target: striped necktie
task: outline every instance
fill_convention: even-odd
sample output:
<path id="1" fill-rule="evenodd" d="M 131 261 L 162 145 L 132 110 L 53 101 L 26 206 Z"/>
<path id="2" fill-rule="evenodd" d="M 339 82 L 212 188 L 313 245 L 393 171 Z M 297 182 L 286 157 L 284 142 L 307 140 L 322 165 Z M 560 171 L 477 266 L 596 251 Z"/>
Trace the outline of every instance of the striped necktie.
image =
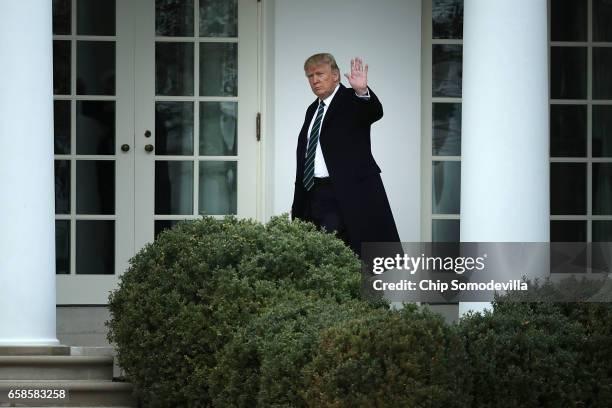
<path id="1" fill-rule="evenodd" d="M 315 121 L 312 127 L 309 140 L 305 164 L 303 181 L 305 189 L 308 191 L 314 186 L 314 165 L 315 155 L 318 143 L 325 104 L 322 100 L 319 105 Z"/>

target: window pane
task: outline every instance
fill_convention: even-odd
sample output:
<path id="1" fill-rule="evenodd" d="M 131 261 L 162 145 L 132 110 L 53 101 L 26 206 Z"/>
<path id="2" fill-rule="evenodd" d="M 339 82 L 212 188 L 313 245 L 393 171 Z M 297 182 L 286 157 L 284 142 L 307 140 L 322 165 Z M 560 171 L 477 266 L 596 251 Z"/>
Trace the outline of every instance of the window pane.
<path id="1" fill-rule="evenodd" d="M 115 252 L 115 221 L 111 220 L 76 220 L 76 274 L 87 274 L 110 275 L 114 274 L 115 266 L 114 254 Z"/>
<path id="2" fill-rule="evenodd" d="M 587 49 L 584 47 L 551 47 L 551 87 L 550 91 L 552 99 L 586 99 L 587 77 L 586 67 L 587 65 Z"/>
<path id="3" fill-rule="evenodd" d="M 156 47 L 156 94 L 167 96 L 194 96 L 194 43 L 175 43 L 157 42 Z"/>
<path id="4" fill-rule="evenodd" d="M 55 220 L 55 230 L 56 274 L 70 274 L 70 220 Z"/>
<path id="5" fill-rule="evenodd" d="M 593 99 L 612 99 L 612 48 L 608 47 L 593 47 Z"/>
<path id="6" fill-rule="evenodd" d="M 612 24 L 609 23 L 612 21 L 612 2 L 609 0 L 593 0 L 593 40 L 603 42 L 612 42 Z"/>
<path id="7" fill-rule="evenodd" d="M 71 164 L 70 160 L 55 160 L 54 166 L 55 180 L 55 214 L 70 214 L 70 196 Z"/>
<path id="8" fill-rule="evenodd" d="M 156 150 L 156 155 L 193 155 L 193 146 L 194 106 L 192 102 L 156 102 L 155 108 Z"/>
<path id="9" fill-rule="evenodd" d="M 229 155 L 233 156 L 237 154 L 237 102 L 200 102 L 200 140 L 199 151 L 200 155 L 208 155 L 212 156 L 223 155 Z"/>
<path id="10" fill-rule="evenodd" d="M 236 43 L 200 43 L 200 96 L 237 96 L 237 62 L 238 56 Z"/>
<path id="11" fill-rule="evenodd" d="M 586 242 L 586 221 L 578 220 L 552 220 L 550 223 L 550 238 L 551 242 Z"/>
<path id="12" fill-rule="evenodd" d="M 54 40 L 53 43 L 53 82 L 54 94 L 59 95 L 69 95 L 71 92 L 70 80 L 71 66 L 71 60 L 70 41 Z"/>
<path id="13" fill-rule="evenodd" d="M 70 154 L 71 146 L 70 121 L 71 113 L 71 102 L 64 100 L 54 100 L 54 154 Z"/>
<path id="14" fill-rule="evenodd" d="M 155 161 L 155 214 L 193 214 L 193 162 L 189 161 Z"/>
<path id="15" fill-rule="evenodd" d="M 457 161 L 434 161 L 432 171 L 432 210 L 433 214 L 460 214 L 460 199 L 461 163 Z"/>
<path id="16" fill-rule="evenodd" d="M 612 106 L 608 105 L 593 105 L 593 139 L 592 141 L 593 157 L 612 157 Z"/>
<path id="17" fill-rule="evenodd" d="M 461 156 L 461 103 L 433 103 L 432 155 L 437 156 Z"/>
<path id="18" fill-rule="evenodd" d="M 238 9 L 236 0 L 200 0 L 200 37 L 237 37 L 238 18 Z"/>
<path id="19" fill-rule="evenodd" d="M 550 163 L 550 184 L 551 194 L 550 199 L 551 215 L 586 215 L 586 163 Z"/>
<path id="20" fill-rule="evenodd" d="M 433 45 L 432 90 L 433 97 L 461 97 L 462 89 L 462 45 Z"/>
<path id="21" fill-rule="evenodd" d="M 53 22 L 53 35 L 69 35 L 71 32 L 71 0 L 53 0 L 52 4 Z"/>
<path id="22" fill-rule="evenodd" d="M 553 157 L 586 157 L 587 131 L 587 105 L 551 105 L 550 110 L 550 155 Z"/>
<path id="23" fill-rule="evenodd" d="M 200 162 L 199 175 L 199 213 L 207 215 L 229 215 L 237 213 L 237 162 L 233 161 L 204 161 Z"/>
<path id="24" fill-rule="evenodd" d="M 77 154 L 104 155 L 111 155 L 115 154 L 115 101 L 77 101 L 76 122 L 76 146 Z"/>
<path id="25" fill-rule="evenodd" d="M 592 167 L 593 177 L 593 215 L 612 215 L 612 163 L 593 163 Z"/>
<path id="26" fill-rule="evenodd" d="M 79 95 L 115 95 L 115 43 L 106 41 L 77 41 L 77 91 Z"/>
<path id="27" fill-rule="evenodd" d="M 432 222 L 432 242 L 460 242 L 460 220 L 437 220 L 433 219 Z"/>
<path id="28" fill-rule="evenodd" d="M 463 0 L 433 0 L 432 9 L 433 39 L 462 39 L 463 23 Z"/>
<path id="29" fill-rule="evenodd" d="M 587 41 L 587 0 L 552 0 L 550 4 L 551 6 L 551 41 Z"/>
<path id="30" fill-rule="evenodd" d="M 175 225 L 181 221 L 179 220 L 156 220 L 154 223 L 154 235 L 156 239 L 158 235 L 165 230 L 170 229 Z"/>
<path id="31" fill-rule="evenodd" d="M 77 214 L 114 214 L 115 210 L 115 165 L 114 161 L 91 160 L 78 160 L 76 168 L 76 198 Z"/>
<path id="32" fill-rule="evenodd" d="M 156 36 L 177 36 L 190 37 L 194 36 L 194 11 L 193 0 L 156 0 Z"/>
<path id="33" fill-rule="evenodd" d="M 612 221 L 608 220 L 602 221 L 592 221 L 592 233 L 593 237 L 592 242 L 612 242 Z"/>
<path id="34" fill-rule="evenodd" d="M 115 36 L 115 1 L 101 0 L 78 0 L 77 5 L 77 34 L 83 35 Z"/>

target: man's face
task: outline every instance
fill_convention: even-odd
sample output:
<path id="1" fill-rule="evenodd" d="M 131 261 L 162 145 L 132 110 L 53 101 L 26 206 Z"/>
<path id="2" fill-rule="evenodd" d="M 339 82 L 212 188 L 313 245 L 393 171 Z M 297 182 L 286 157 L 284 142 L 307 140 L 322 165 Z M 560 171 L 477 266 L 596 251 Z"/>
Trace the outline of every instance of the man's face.
<path id="1" fill-rule="evenodd" d="M 307 67 L 305 72 L 312 90 L 317 97 L 322 100 L 326 98 L 332 94 L 339 80 L 339 74 L 336 72 L 332 72 L 331 65 L 324 63 Z"/>

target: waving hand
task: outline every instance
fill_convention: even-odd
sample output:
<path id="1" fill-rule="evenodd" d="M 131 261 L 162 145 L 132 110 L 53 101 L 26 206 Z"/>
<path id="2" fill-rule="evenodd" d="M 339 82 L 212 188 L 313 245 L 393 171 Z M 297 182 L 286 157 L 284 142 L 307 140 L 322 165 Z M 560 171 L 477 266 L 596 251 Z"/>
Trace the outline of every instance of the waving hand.
<path id="1" fill-rule="evenodd" d="M 368 66 L 366 63 L 364 66 L 362 58 L 357 57 L 351 60 L 351 71 L 350 75 L 345 73 L 346 79 L 347 77 L 349 83 L 358 95 L 363 95 L 367 93 L 367 80 Z"/>

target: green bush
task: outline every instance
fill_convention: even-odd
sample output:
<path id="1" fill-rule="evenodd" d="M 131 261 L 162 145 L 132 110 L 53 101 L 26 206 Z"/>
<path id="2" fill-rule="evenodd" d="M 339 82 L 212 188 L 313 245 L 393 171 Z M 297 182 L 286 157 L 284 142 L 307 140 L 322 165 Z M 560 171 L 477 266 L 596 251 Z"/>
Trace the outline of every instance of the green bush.
<path id="1" fill-rule="evenodd" d="M 580 406 L 580 387 L 577 380 L 582 376 L 578 371 L 580 356 L 580 350 L 585 334 L 583 328 L 560 313 L 555 305 L 542 303 L 503 303 L 494 302 L 494 310 L 479 314 L 470 314 L 461 320 L 459 327 L 465 345 L 469 363 L 465 375 L 469 375 L 473 382 L 473 407 L 567 407 Z"/>
<path id="2" fill-rule="evenodd" d="M 558 306 L 563 314 L 583 327 L 586 335 L 580 349 L 580 364 L 577 371 L 583 374 L 579 382 L 583 401 L 585 407 L 602 408 L 612 406 L 612 303 L 573 303 L 571 304 L 559 304 Z"/>
<path id="3" fill-rule="evenodd" d="M 447 326 L 439 316 L 411 305 L 400 311 L 389 311 L 384 303 L 373 304 L 360 301 L 360 262 L 337 237 L 317 231 L 313 225 L 277 216 L 266 225 L 230 217 L 223 220 L 209 218 L 183 223 L 164 233 L 134 256 L 116 291 L 110 296 L 109 340 L 117 346 L 118 359 L 145 407 L 252 407 L 398 407 L 612 407 L 612 305 L 608 303 L 524 303 L 534 299 L 552 300 L 564 296 L 592 299 L 606 295 L 601 285 L 568 283 L 533 285 L 529 294 L 511 294 L 494 302 L 494 313 L 468 315 L 455 326 Z"/>
<path id="4" fill-rule="evenodd" d="M 109 340 L 116 345 L 119 364 L 124 368 L 138 395 L 146 406 L 202 406 L 210 404 L 209 381 L 210 372 L 216 365 L 216 353 L 231 340 L 235 332 L 285 292 L 297 289 L 307 295 L 330 298 L 339 302 L 357 298 L 359 294 L 360 264 L 355 255 L 336 237 L 316 231 L 311 224 L 290 221 L 282 217 L 273 218 L 267 225 L 229 217 L 223 220 L 209 218 L 180 224 L 172 230 L 162 233 L 155 242 L 149 244 L 132 259 L 129 268 L 121 278 L 119 287 L 110 297 Z"/>
<path id="5" fill-rule="evenodd" d="M 581 341 L 574 346 L 579 355 L 574 371 L 573 380 L 578 387 L 576 399 L 578 406 L 598 408 L 608 407 L 612 406 L 612 304 L 600 301 L 610 299 L 612 281 L 606 277 L 602 280 L 586 279 L 577 279 L 573 276 L 554 283 L 549 280 L 542 282 L 527 282 L 529 289 L 524 292 L 511 293 L 498 299 L 501 304 L 497 307 L 503 311 L 518 307 L 509 302 L 542 300 L 552 302 L 547 309 L 556 315 L 559 314 L 570 321 L 579 324 L 584 333 Z M 531 307 L 539 307 L 537 303 L 532 303 Z"/>
<path id="6" fill-rule="evenodd" d="M 573 274 L 567 278 L 557 281 L 552 281 L 549 277 L 542 281 L 525 279 L 523 280 L 527 285 L 527 290 L 518 290 L 509 292 L 502 296 L 496 298 L 497 302 L 511 302 L 534 303 L 542 302 L 555 303 L 566 303 L 570 304 L 580 302 L 608 302 L 612 301 L 612 281 L 606 278 L 602 279 L 596 279 L 583 277 L 578 280 Z"/>
<path id="7" fill-rule="evenodd" d="M 314 298 L 305 296 L 300 293 L 292 293 L 283 300 L 264 311 L 237 334 L 223 349 L 217 359 L 218 363 L 211 376 L 211 392 L 213 396 L 213 405 L 217 407 L 303 407 L 307 405 L 298 391 L 303 389 L 304 379 L 301 370 L 311 360 L 319 341 L 319 335 L 321 330 L 333 324 L 369 314 L 373 309 L 372 305 L 358 301 L 350 301 L 340 304 L 328 299 Z"/>
<path id="8" fill-rule="evenodd" d="M 426 309 L 418 310 L 416 306 L 408 305 L 401 311 L 376 311 L 362 317 L 339 323 L 323 331 L 320 344 L 313 360 L 304 370 L 307 383 L 303 396 L 309 407 L 469 407 L 469 377 L 463 373 L 467 364 L 461 341 L 456 332 L 447 326 L 439 315 L 434 315 Z"/>

